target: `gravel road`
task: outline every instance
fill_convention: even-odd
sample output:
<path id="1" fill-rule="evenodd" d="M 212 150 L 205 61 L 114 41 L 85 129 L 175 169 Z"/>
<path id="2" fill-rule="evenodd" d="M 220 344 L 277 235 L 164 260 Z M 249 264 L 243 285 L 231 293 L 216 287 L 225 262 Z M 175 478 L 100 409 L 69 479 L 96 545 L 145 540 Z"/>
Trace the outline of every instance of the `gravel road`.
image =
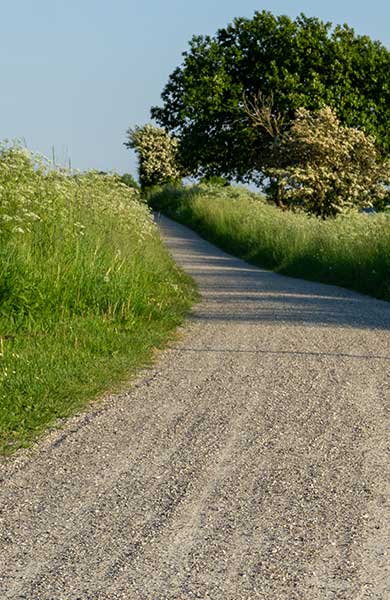
<path id="1" fill-rule="evenodd" d="M 390 304 L 338 288 L 284 277 L 249 265 L 218 250 L 183 227 L 162 218 L 160 225 L 173 256 L 198 282 L 202 297 L 179 336 L 151 369 L 144 370 L 129 392 L 106 400 L 83 415 L 70 419 L 62 430 L 51 432 L 37 447 L 0 463 L 0 598 L 36 600 L 245 600 L 390 599 L 390 529 L 389 492 Z"/>

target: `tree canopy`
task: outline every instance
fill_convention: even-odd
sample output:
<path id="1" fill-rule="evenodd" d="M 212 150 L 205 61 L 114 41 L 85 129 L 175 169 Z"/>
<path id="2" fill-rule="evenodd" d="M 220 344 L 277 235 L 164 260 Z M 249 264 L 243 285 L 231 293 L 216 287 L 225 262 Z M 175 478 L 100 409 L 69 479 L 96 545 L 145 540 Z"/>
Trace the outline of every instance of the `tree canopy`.
<path id="1" fill-rule="evenodd" d="M 179 138 L 181 162 L 189 174 L 207 176 L 219 175 L 244 181 L 255 180 L 260 177 L 268 159 L 270 135 L 265 129 L 253 127 L 253 121 L 245 110 L 246 102 L 261 93 L 264 98 L 272 98 L 273 110 L 282 115 L 285 124 L 291 123 L 298 108 L 317 110 L 326 105 L 332 108 L 343 125 L 361 129 L 374 137 L 383 154 L 390 152 L 390 52 L 381 43 L 366 36 L 359 36 L 347 25 L 337 26 L 301 15 L 295 21 L 286 16 L 275 17 L 269 11 L 255 12 L 253 19 L 238 18 L 212 36 L 194 36 L 183 56 L 183 63 L 173 71 L 162 94 L 162 106 L 152 108 L 152 117 L 169 132 Z"/>

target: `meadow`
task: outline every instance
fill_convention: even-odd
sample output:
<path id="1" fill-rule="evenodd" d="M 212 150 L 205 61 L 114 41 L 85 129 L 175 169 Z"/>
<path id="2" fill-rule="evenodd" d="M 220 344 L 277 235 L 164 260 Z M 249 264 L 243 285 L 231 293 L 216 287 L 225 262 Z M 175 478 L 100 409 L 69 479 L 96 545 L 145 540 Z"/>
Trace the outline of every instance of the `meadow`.
<path id="1" fill-rule="evenodd" d="M 61 419 L 77 412 L 90 401 L 108 391 L 119 390 L 141 366 L 149 364 L 156 347 L 162 347 L 184 316 L 196 294 L 193 284 L 175 265 L 163 246 L 151 213 L 137 191 L 123 184 L 118 176 L 95 173 L 76 174 L 53 168 L 46 160 L 17 145 L 4 143 L 0 146 L 0 453 L 7 453 L 28 444 L 49 426 L 55 426 Z"/>
<path id="2" fill-rule="evenodd" d="M 346 287 L 381 299 L 390 300 L 390 213 L 383 212 L 373 216 L 352 211 L 324 220 L 300 211 L 284 211 L 268 203 L 263 196 L 251 192 L 243 188 L 200 185 L 183 187 L 169 186 L 150 192 L 148 200 L 153 209 L 160 211 L 199 232 L 203 237 L 249 262 L 287 275 Z"/>

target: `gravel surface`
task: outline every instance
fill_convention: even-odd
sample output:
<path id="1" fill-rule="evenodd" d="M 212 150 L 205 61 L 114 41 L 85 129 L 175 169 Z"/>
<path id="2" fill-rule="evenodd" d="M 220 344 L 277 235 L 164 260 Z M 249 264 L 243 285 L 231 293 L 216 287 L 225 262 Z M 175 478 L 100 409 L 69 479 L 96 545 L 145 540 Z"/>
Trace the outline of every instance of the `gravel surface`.
<path id="1" fill-rule="evenodd" d="M 23 451 L 0 464 L 0 598 L 38 600 L 239 600 L 390 599 L 389 541 L 389 458 L 388 428 L 390 389 L 390 305 L 346 290 L 284 277 L 249 265 L 222 252 L 179 225 L 162 218 L 160 225 L 175 259 L 198 281 L 202 297 L 177 340 L 161 354 L 155 366 L 143 372 L 129 392 L 106 400 L 86 413 L 69 419 L 61 431 L 52 431 L 33 450 Z"/>

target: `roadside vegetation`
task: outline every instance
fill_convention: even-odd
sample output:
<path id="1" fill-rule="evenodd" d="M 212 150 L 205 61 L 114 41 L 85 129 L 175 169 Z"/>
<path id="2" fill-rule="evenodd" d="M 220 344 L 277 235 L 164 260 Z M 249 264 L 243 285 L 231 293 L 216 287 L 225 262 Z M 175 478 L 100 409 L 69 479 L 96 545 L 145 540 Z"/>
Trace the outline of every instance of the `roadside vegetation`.
<path id="1" fill-rule="evenodd" d="M 249 262 L 288 275 L 343 286 L 381 299 L 390 300 L 390 213 L 384 212 L 371 216 L 353 211 L 345 212 L 336 217 L 324 220 L 303 211 L 282 210 L 271 204 L 261 195 L 252 193 L 243 188 L 199 185 L 168 187 L 149 193 L 149 202 L 154 209 L 160 211 L 199 232 L 203 237 Z"/>
<path id="2" fill-rule="evenodd" d="M 340 285 L 390 301 L 390 143 L 389 128 L 390 86 L 389 81 L 390 51 L 379 42 L 357 34 L 348 25 L 336 26 L 302 14 L 294 20 L 263 11 L 255 13 L 252 19 L 238 18 L 211 36 L 193 36 L 181 63 L 171 74 L 161 96 L 161 105 L 151 107 L 151 116 L 159 125 L 129 128 L 126 146 L 135 149 L 138 156 L 141 186 L 152 207 L 195 229 L 208 239 L 250 262 L 289 275 Z M 229 186 L 231 182 L 253 184 L 261 194 Z M 199 181 L 201 185 L 181 186 L 184 177 Z M 376 216 L 369 216 L 363 211 L 372 211 Z"/>
<path id="3" fill-rule="evenodd" d="M 75 175 L 51 169 L 47 163 L 18 146 L 3 144 L 0 151 L 0 452 L 6 453 L 26 444 L 58 419 L 72 414 L 92 399 L 130 379 L 136 369 L 150 360 L 154 348 L 162 345 L 182 318 L 194 297 L 193 284 L 175 265 L 162 245 L 150 211 L 135 189 L 121 182 L 119 176 L 100 174 L 96 172 Z"/>

